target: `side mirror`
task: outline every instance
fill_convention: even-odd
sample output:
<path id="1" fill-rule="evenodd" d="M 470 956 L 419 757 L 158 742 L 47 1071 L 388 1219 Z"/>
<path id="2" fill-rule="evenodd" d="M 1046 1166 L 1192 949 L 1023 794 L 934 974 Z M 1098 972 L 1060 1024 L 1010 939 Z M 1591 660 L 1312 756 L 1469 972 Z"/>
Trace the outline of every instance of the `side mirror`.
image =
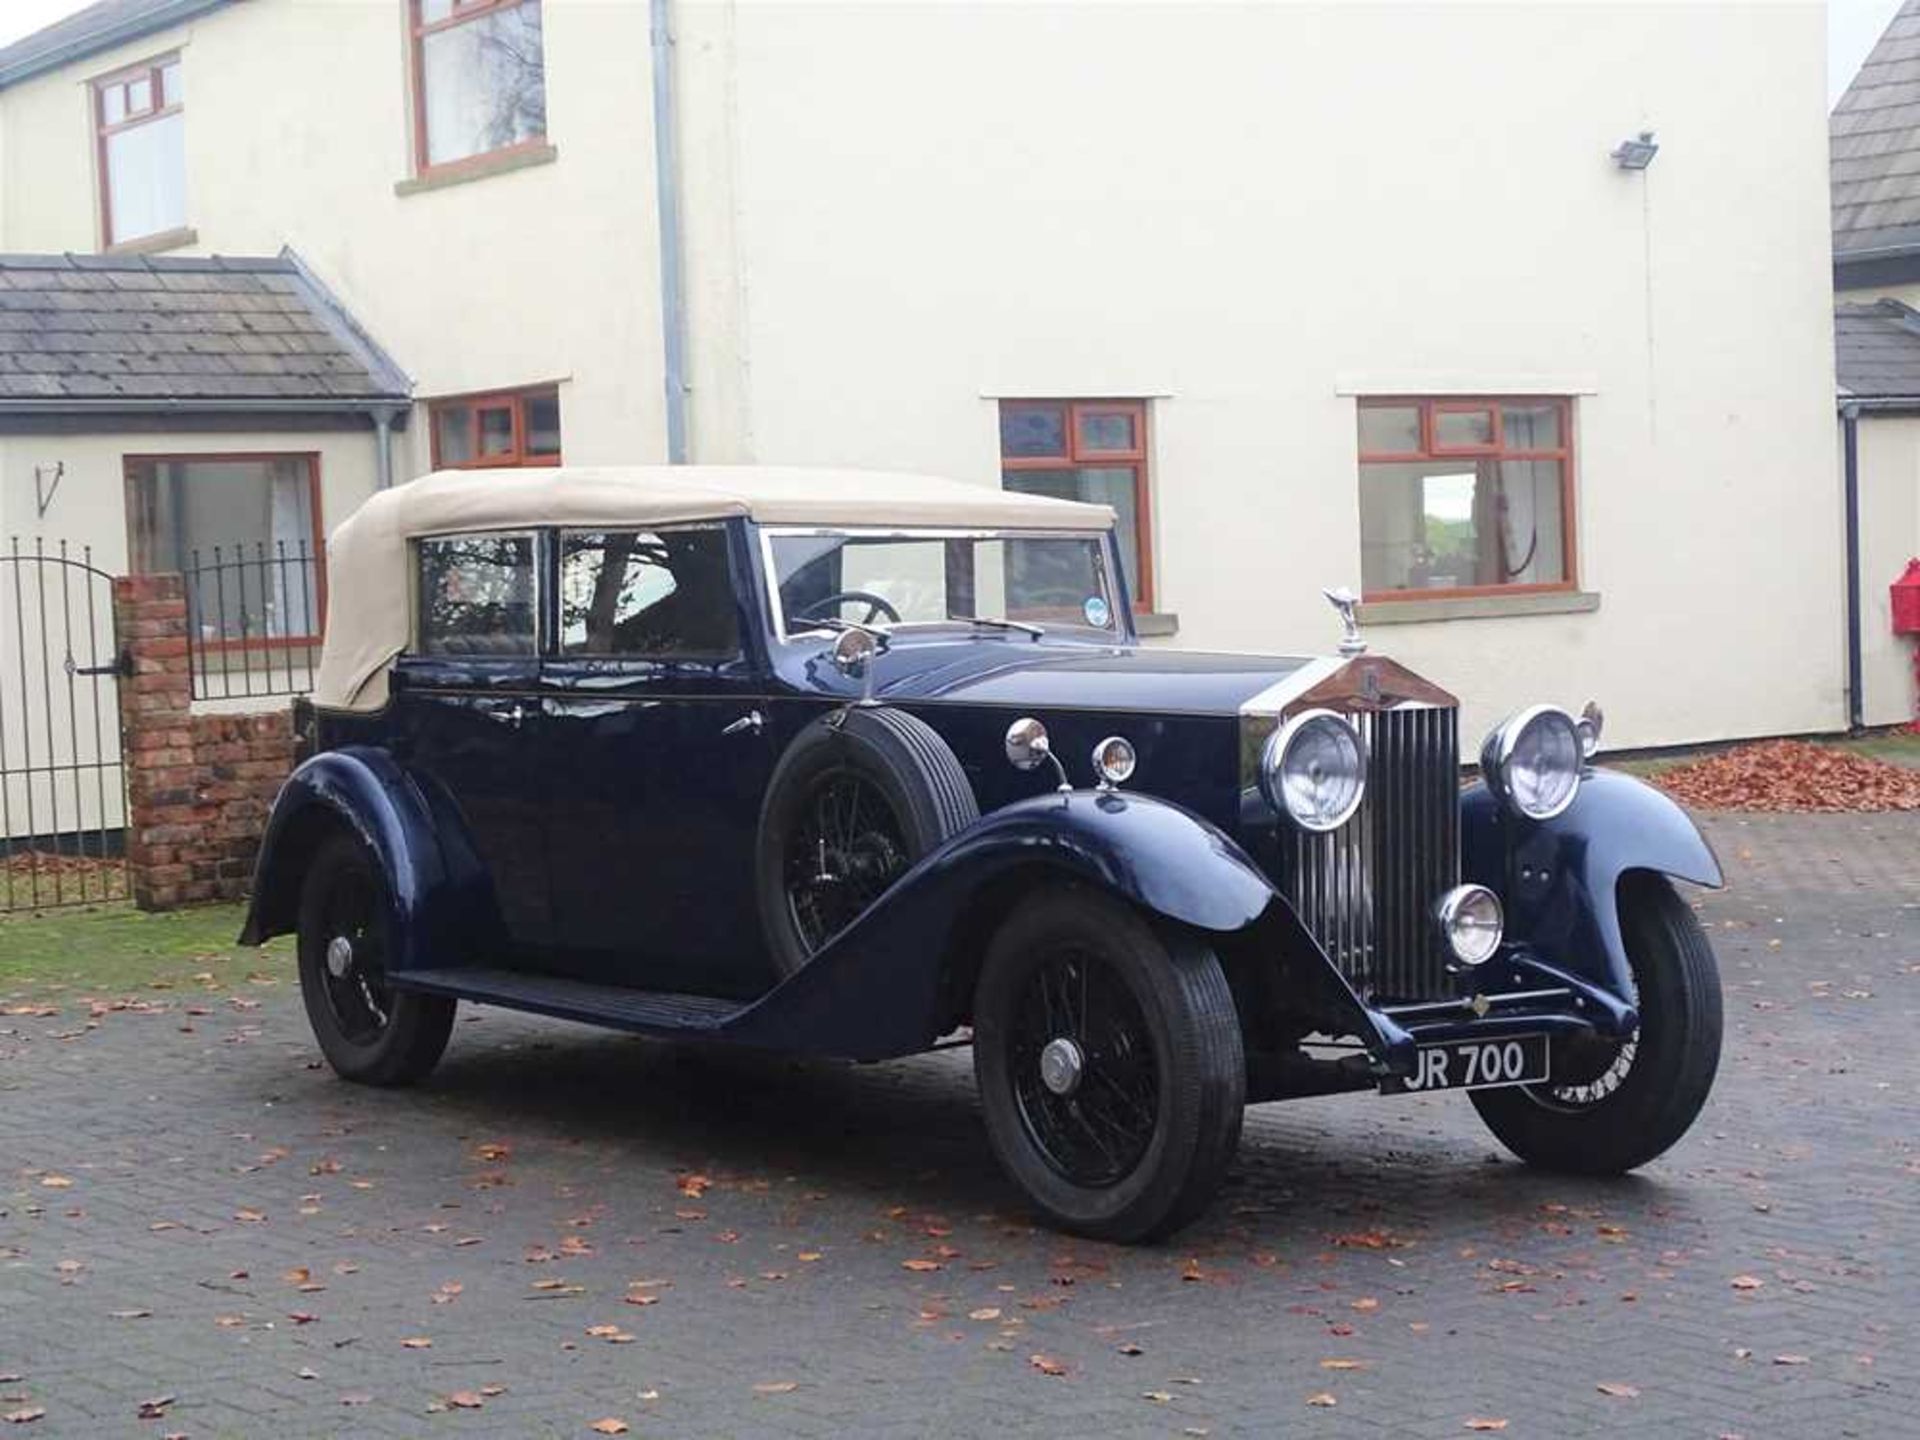
<path id="1" fill-rule="evenodd" d="M 1015 720 L 1006 733 L 1004 741 L 1005 755 L 1011 765 L 1022 771 L 1032 770 L 1051 762 L 1057 777 L 1057 791 L 1070 794 L 1072 787 L 1063 765 L 1053 753 L 1045 726 L 1036 718 L 1028 716 Z"/>

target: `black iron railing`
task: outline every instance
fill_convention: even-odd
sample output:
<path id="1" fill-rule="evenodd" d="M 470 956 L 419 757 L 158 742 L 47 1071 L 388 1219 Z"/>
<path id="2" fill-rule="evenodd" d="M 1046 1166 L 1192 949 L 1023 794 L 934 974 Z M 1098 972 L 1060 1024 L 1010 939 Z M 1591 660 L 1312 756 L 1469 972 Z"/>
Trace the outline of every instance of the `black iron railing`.
<path id="1" fill-rule="evenodd" d="M 192 693 L 197 700 L 306 693 L 311 690 L 319 650 L 324 611 L 323 568 L 305 540 L 215 546 L 193 552 L 184 571 Z"/>

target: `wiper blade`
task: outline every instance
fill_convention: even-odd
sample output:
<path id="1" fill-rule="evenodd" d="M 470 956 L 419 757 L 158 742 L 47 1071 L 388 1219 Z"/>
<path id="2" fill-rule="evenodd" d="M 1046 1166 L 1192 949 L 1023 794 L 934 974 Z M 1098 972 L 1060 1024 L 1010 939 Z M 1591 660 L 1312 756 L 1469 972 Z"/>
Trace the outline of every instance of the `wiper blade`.
<path id="1" fill-rule="evenodd" d="M 1017 631 L 1027 634 L 1036 639 L 1044 637 L 1047 632 L 1043 627 L 1037 624 L 998 617 L 974 616 L 957 617 L 974 625 Z"/>

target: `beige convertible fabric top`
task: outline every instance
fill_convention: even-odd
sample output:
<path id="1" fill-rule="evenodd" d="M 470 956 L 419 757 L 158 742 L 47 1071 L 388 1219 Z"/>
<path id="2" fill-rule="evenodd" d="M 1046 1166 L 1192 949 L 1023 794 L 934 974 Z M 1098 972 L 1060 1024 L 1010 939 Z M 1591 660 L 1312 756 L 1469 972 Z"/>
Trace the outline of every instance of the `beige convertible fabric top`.
<path id="1" fill-rule="evenodd" d="M 685 466 L 442 471 L 376 494 L 333 531 L 328 544 L 328 601 L 325 640 L 312 701 L 322 707 L 370 710 L 385 704 L 387 667 L 410 637 L 410 539 L 421 536 L 564 526 L 652 526 L 742 516 L 767 524 L 1051 530 L 1106 530 L 1115 523 L 1111 508 L 1012 492 L 977 484 L 910 474 L 822 468 Z"/>

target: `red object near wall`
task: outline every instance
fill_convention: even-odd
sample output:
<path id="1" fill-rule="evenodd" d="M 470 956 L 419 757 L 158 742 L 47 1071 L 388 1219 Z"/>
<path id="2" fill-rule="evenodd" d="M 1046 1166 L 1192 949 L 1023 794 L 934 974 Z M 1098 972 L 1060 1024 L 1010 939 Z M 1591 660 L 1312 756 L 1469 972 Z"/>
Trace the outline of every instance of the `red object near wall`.
<path id="1" fill-rule="evenodd" d="M 1890 586 L 1893 631 L 1900 634 L 1920 634 L 1920 557 L 1910 560 L 1904 575 Z"/>

